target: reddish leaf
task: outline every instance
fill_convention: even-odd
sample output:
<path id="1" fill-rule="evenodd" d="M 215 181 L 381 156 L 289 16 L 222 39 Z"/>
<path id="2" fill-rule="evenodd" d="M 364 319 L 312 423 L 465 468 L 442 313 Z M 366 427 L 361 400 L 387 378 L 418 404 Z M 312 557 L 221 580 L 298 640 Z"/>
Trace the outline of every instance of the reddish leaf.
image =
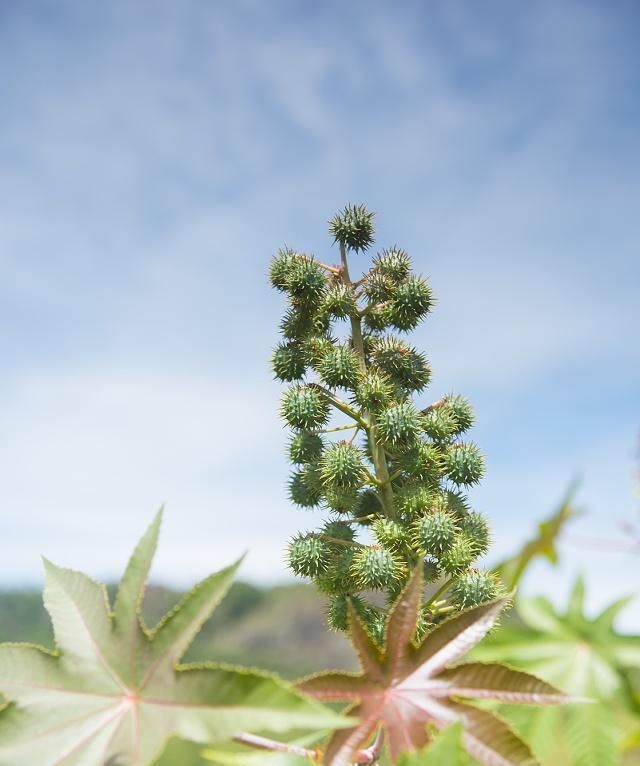
<path id="1" fill-rule="evenodd" d="M 421 571 L 417 569 L 391 611 L 387 622 L 385 652 L 378 649 L 353 610 L 350 614 L 351 637 L 361 661 L 362 672 L 358 674 L 336 672 L 319 674 L 299 681 L 298 686 L 303 692 L 324 701 L 347 701 L 360 703 L 350 711 L 361 719 L 357 727 L 334 734 L 323 760 L 327 766 L 351 766 L 358 752 L 382 726 L 385 732 L 388 749 L 394 763 L 402 753 L 420 750 L 429 740 L 428 724 L 441 729 L 458 721 L 463 725 L 463 740 L 468 751 L 487 766 L 531 766 L 536 763 L 529 749 L 503 721 L 491 712 L 462 703 L 457 699 L 493 699 L 505 702 L 545 705 L 567 702 L 568 698 L 552 686 L 531 675 L 497 664 L 470 663 L 450 666 L 479 642 L 493 626 L 508 599 L 504 598 L 473 608 L 442 623 L 417 647 L 412 643 L 422 596 L 423 584 Z"/>

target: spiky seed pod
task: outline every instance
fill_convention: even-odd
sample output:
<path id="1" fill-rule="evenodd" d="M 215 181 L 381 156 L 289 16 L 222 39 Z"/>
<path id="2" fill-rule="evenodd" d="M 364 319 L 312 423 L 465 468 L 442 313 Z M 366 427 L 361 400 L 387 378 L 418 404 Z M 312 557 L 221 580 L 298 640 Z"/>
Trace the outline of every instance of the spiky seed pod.
<path id="1" fill-rule="evenodd" d="M 337 341 L 329 337 L 321 335 L 312 335 L 303 341 L 301 345 L 302 351 L 304 357 L 305 363 L 317 370 L 324 357 L 334 346 Z"/>
<path id="2" fill-rule="evenodd" d="M 381 648 L 384 646 L 385 640 L 386 616 L 385 612 L 370 607 L 361 618 L 365 625 L 367 631 L 375 643 Z"/>
<path id="3" fill-rule="evenodd" d="M 412 480 L 416 481 L 428 482 L 432 484 L 436 484 L 442 471 L 443 465 L 443 459 L 441 451 L 437 449 L 434 445 L 428 442 L 420 441 L 410 450 L 402 455 L 399 462 L 401 467 L 409 474 Z"/>
<path id="4" fill-rule="evenodd" d="M 445 490 L 442 495 L 445 507 L 457 517 L 460 519 L 466 516 L 471 510 L 470 504 L 468 498 L 462 492 L 450 490 Z"/>
<path id="5" fill-rule="evenodd" d="M 435 408 L 428 411 L 422 418 L 422 430 L 429 436 L 436 441 L 446 440 L 454 434 L 456 430 L 456 424 L 453 418 L 449 412 L 443 408 Z"/>
<path id="6" fill-rule="evenodd" d="M 467 609 L 492 600 L 498 596 L 501 589 L 498 581 L 493 573 L 484 569 L 471 569 L 459 575 L 452 588 L 452 596 L 454 604 L 460 609 Z"/>
<path id="7" fill-rule="evenodd" d="M 271 359 L 272 368 L 276 377 L 282 381 L 288 382 L 301 379 L 304 376 L 306 367 L 304 357 L 301 349 L 298 344 L 292 343 L 281 343 L 276 346 Z"/>
<path id="8" fill-rule="evenodd" d="M 394 336 L 389 335 L 379 338 L 373 338 L 371 345 L 371 361 L 375 366 L 388 375 L 395 382 L 407 391 L 419 391 L 427 386 L 431 378 L 431 371 L 425 357 L 405 342 Z"/>
<path id="9" fill-rule="evenodd" d="M 300 430 L 307 430 L 320 427 L 326 423 L 329 417 L 329 406 L 326 400 L 315 387 L 293 386 L 285 392 L 281 406 L 281 414 L 283 418 L 292 428 Z"/>
<path id="10" fill-rule="evenodd" d="M 290 541 L 288 548 L 288 562 L 290 567 L 296 575 L 307 577 L 315 577 L 326 571 L 331 560 L 327 544 L 321 539 L 310 533 L 309 535 L 298 535 Z"/>
<path id="11" fill-rule="evenodd" d="M 396 580 L 402 577 L 404 567 L 400 558 L 391 551 L 377 546 L 364 546 L 357 549 L 354 555 L 352 567 L 352 573 L 360 588 L 365 589 L 383 590 L 387 588 Z"/>
<path id="12" fill-rule="evenodd" d="M 357 614 L 363 615 L 366 611 L 366 606 L 363 600 L 357 596 L 345 594 L 341 594 L 330 598 L 327 608 L 327 621 L 330 627 L 337 631 L 347 631 L 349 623 L 349 605 L 351 605 Z"/>
<path id="13" fill-rule="evenodd" d="M 289 495 L 291 500 L 296 504 L 302 507 L 312 508 L 318 505 L 322 498 L 322 487 L 320 481 L 320 476 L 317 466 L 310 464 L 292 474 L 289 483 Z"/>
<path id="14" fill-rule="evenodd" d="M 412 519 L 427 512 L 433 507 L 434 499 L 432 491 L 427 487 L 420 485 L 409 485 L 400 489 L 396 497 L 396 505 L 401 514 L 408 519 Z"/>
<path id="15" fill-rule="evenodd" d="M 337 387 L 350 388 L 355 387 L 360 369 L 359 363 L 354 351 L 344 346 L 332 347 L 326 351 L 318 365 L 318 373 L 326 384 L 331 388 Z"/>
<path id="16" fill-rule="evenodd" d="M 355 534 L 353 528 L 349 523 L 338 520 L 332 520 L 325 523 L 321 532 L 329 537 L 349 542 L 353 541 Z"/>
<path id="17" fill-rule="evenodd" d="M 452 547 L 454 543 L 459 530 L 454 517 L 445 511 L 437 510 L 415 521 L 412 528 L 412 540 L 416 548 L 422 556 L 432 555 L 438 558 Z"/>
<path id="18" fill-rule="evenodd" d="M 298 256 L 294 251 L 289 248 L 281 248 L 271 262 L 269 270 L 269 278 L 272 286 L 282 292 L 288 290 L 288 276 L 293 264 Z"/>
<path id="19" fill-rule="evenodd" d="M 385 374 L 375 370 L 370 369 L 359 376 L 352 398 L 353 402 L 363 409 L 369 411 L 376 412 L 388 404 L 391 394 L 391 387 L 388 379 Z"/>
<path id="20" fill-rule="evenodd" d="M 291 462 L 295 464 L 300 464 L 314 462 L 318 460 L 324 448 L 324 443 L 322 439 L 318 434 L 303 431 L 294 435 L 289 444 L 288 452 Z"/>
<path id="21" fill-rule="evenodd" d="M 476 551 L 478 556 L 484 555 L 489 549 L 491 542 L 491 534 L 489 525 L 486 519 L 482 513 L 478 511 L 474 511 L 467 514 L 460 522 L 460 526 L 463 532 L 469 537 L 474 540 Z"/>
<path id="22" fill-rule="evenodd" d="M 315 583 L 319 590 L 328 595 L 334 595 L 351 593 L 359 589 L 352 572 L 353 563 L 355 554 L 355 546 L 347 546 L 328 543 L 328 547 L 330 551 L 330 563 L 326 570 L 315 578 Z"/>
<path id="23" fill-rule="evenodd" d="M 374 229 L 373 224 L 374 213 L 369 213 L 363 205 L 348 205 L 330 220 L 330 232 L 335 241 L 356 252 L 366 250 L 373 242 Z"/>
<path id="24" fill-rule="evenodd" d="M 383 509 L 377 492 L 374 489 L 368 488 L 358 493 L 356 502 L 352 510 L 354 517 L 358 519 L 358 523 L 364 526 L 368 525 L 372 522 L 368 517 L 377 515 L 381 513 Z"/>
<path id="25" fill-rule="evenodd" d="M 362 287 L 364 294 L 371 303 L 381 303 L 390 300 L 394 294 L 394 281 L 388 276 L 376 270 L 372 270 L 366 276 Z"/>
<path id="26" fill-rule="evenodd" d="M 345 514 L 352 513 L 356 507 L 359 499 L 357 489 L 351 488 L 334 487 L 332 488 L 324 488 L 324 496 L 325 502 L 328 508 L 340 514 Z"/>
<path id="27" fill-rule="evenodd" d="M 445 409 L 452 419 L 455 425 L 454 435 L 458 436 L 473 426 L 475 419 L 475 415 L 474 410 L 470 402 L 465 398 L 459 395 L 451 395 L 446 398 Z"/>
<path id="28" fill-rule="evenodd" d="M 390 314 L 388 306 L 382 305 L 371 307 L 364 316 L 364 325 L 367 330 L 377 332 L 387 329 L 391 324 Z"/>
<path id="29" fill-rule="evenodd" d="M 289 308 L 280 324 L 281 331 L 286 340 L 298 340 L 303 339 L 313 332 L 313 317 L 293 308 Z"/>
<path id="30" fill-rule="evenodd" d="M 337 318 L 345 318 L 354 314 L 357 308 L 356 301 L 353 291 L 346 285 L 340 282 L 336 282 L 330 286 L 325 294 L 320 308 L 322 312 L 325 312 Z"/>
<path id="31" fill-rule="evenodd" d="M 432 621 L 430 611 L 422 610 L 418 615 L 414 637 L 414 641 L 419 645 L 429 632 L 435 627 L 435 623 Z"/>
<path id="32" fill-rule="evenodd" d="M 384 250 L 373 258 L 374 269 L 381 274 L 394 282 L 398 282 L 407 278 L 411 269 L 411 258 L 405 251 L 396 247 Z"/>
<path id="33" fill-rule="evenodd" d="M 379 518 L 373 524 L 373 530 L 378 543 L 384 548 L 395 550 L 401 549 L 409 543 L 409 537 L 407 531 L 406 526 L 394 520 L 387 518 Z"/>
<path id="34" fill-rule="evenodd" d="M 456 444 L 447 453 L 445 459 L 445 473 L 453 482 L 459 485 L 469 486 L 478 483 L 484 474 L 484 458 L 477 446 L 473 442 Z"/>
<path id="35" fill-rule="evenodd" d="M 400 447 L 411 446 L 416 442 L 420 432 L 420 417 L 412 403 L 407 402 L 382 410 L 376 419 L 376 427 L 381 440 L 392 447 Z"/>
<path id="36" fill-rule="evenodd" d="M 293 304 L 306 309 L 319 305 L 327 287 L 327 281 L 325 275 L 312 258 L 302 256 L 293 261 L 289 270 L 287 278 L 287 291 Z"/>
<path id="37" fill-rule="evenodd" d="M 342 441 L 329 446 L 323 454 L 321 462 L 321 470 L 322 480 L 327 488 L 357 488 L 363 485 L 364 477 L 363 455 L 360 449 L 349 443 Z"/>
<path id="38" fill-rule="evenodd" d="M 454 575 L 466 570 L 472 564 L 476 557 L 477 551 L 474 541 L 465 534 L 461 534 L 456 537 L 453 544 L 439 559 L 440 567 L 449 574 Z"/>
<path id="39" fill-rule="evenodd" d="M 424 561 L 423 568 L 423 574 L 425 583 L 430 583 L 434 582 L 438 580 L 442 577 L 442 573 L 436 562 L 432 560 L 428 559 Z"/>
<path id="40" fill-rule="evenodd" d="M 405 281 L 397 285 L 394 292 L 394 297 L 389 308 L 390 323 L 399 329 L 405 331 L 415 328 L 429 311 L 433 303 L 433 297 L 431 289 L 424 279 L 417 277 L 408 277 Z"/>

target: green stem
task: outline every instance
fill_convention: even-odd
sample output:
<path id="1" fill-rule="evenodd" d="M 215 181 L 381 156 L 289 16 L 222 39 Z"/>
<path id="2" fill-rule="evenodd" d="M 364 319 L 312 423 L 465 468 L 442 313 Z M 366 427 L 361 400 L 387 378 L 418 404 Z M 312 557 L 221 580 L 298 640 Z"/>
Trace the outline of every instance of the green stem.
<path id="1" fill-rule="evenodd" d="M 318 533 L 317 537 L 331 543 L 338 544 L 350 547 L 367 547 L 362 544 L 354 541 L 350 541 L 344 540 L 327 535 L 323 533 Z"/>
<path id="2" fill-rule="evenodd" d="M 322 429 L 313 431 L 314 434 L 330 433 L 345 430 L 354 429 L 358 429 L 361 427 L 360 424 L 354 423 L 356 424 L 350 424 L 326 429 Z"/>
<path id="3" fill-rule="evenodd" d="M 337 397 L 328 389 L 317 383 L 310 383 L 308 387 L 313 387 L 320 391 L 336 408 L 353 419 L 361 426 L 366 429 L 368 429 L 369 425 L 366 420 L 364 420 L 358 412 L 347 403 Z"/>
<path id="4" fill-rule="evenodd" d="M 448 578 L 443 584 L 433 595 L 429 602 L 425 606 L 427 609 L 433 605 L 438 601 L 439 597 L 445 593 L 449 589 L 453 583 L 453 578 Z"/>
<path id="5" fill-rule="evenodd" d="M 369 413 L 365 413 L 365 419 L 370 422 L 365 426 L 367 430 L 374 468 L 380 489 L 381 501 L 386 515 L 390 518 L 395 518 L 395 505 L 393 492 L 390 484 L 388 467 L 383 445 L 378 442 L 375 426 Z M 361 322 L 360 317 L 352 315 L 350 319 L 352 339 L 354 350 L 358 358 L 362 372 L 366 372 L 367 368 Z M 353 285 L 349 273 L 346 249 L 343 243 L 340 243 L 340 249 L 342 268 L 341 272 L 343 282 L 349 289 L 353 290 Z"/>

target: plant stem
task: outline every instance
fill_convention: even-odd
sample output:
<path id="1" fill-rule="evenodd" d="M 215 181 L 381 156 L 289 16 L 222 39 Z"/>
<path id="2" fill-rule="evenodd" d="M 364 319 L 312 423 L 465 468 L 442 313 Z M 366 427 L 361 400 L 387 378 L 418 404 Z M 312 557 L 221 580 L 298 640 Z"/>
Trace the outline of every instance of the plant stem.
<path id="1" fill-rule="evenodd" d="M 320 759 L 319 752 L 291 744 L 280 742 L 256 735 L 246 733 L 242 733 L 233 738 L 235 741 L 258 749 L 289 753 L 310 759 L 318 763 Z"/>
<path id="2" fill-rule="evenodd" d="M 345 430 L 354 429 L 358 429 L 362 426 L 356 423 L 352 424 L 335 427 L 325 429 L 315 430 L 312 433 L 316 434 L 329 433 Z"/>
<path id="3" fill-rule="evenodd" d="M 381 501 L 386 514 L 390 518 L 395 518 L 395 505 L 393 492 L 389 480 L 389 472 L 383 445 L 378 442 L 375 426 L 369 413 L 365 413 L 365 419 L 370 422 L 366 425 L 375 473 L 379 482 Z M 351 315 L 350 319 L 353 348 L 359 360 L 361 371 L 366 372 L 367 368 L 360 316 Z M 343 282 L 349 289 L 353 290 L 353 285 L 349 273 L 346 249 L 344 244 L 340 243 L 340 249 L 342 268 L 341 272 Z"/>
<path id="4" fill-rule="evenodd" d="M 338 409 L 349 416 L 365 429 L 369 429 L 369 424 L 365 421 L 357 411 L 330 391 L 330 390 L 319 384 L 314 382 L 307 385 L 318 390 Z"/>
<path id="5" fill-rule="evenodd" d="M 445 593 L 449 589 L 453 583 L 453 578 L 448 578 L 443 584 L 434 594 L 430 600 L 425 606 L 427 608 L 431 607 L 438 601 L 439 597 Z"/>

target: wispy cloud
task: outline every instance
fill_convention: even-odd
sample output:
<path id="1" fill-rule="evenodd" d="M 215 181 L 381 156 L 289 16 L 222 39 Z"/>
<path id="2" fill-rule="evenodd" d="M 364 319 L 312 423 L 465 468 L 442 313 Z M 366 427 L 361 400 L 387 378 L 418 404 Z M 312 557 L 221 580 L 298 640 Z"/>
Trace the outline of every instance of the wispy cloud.
<path id="1" fill-rule="evenodd" d="M 263 279 L 269 256 L 284 241 L 332 260 L 324 221 L 347 200 L 364 200 L 379 212 L 380 244 L 401 243 L 413 253 L 418 269 L 431 275 L 440 305 L 416 338 L 435 364 L 434 397 L 453 387 L 471 395 L 479 407 L 478 440 L 487 448 L 491 472 L 479 497 L 511 539 L 526 527 L 511 516 L 513 494 L 526 495 L 526 519 L 542 515 L 577 469 L 589 474 L 606 463 L 602 481 L 623 505 L 638 420 L 637 290 L 640 268 L 635 237 L 638 181 L 637 12 L 632 2 L 612 8 L 570 1 L 513 7 L 503 2 L 389 5 L 379 2 L 300 7 L 290 2 L 217 4 L 146 2 L 97 5 L 35 2 L 3 6 L 0 36 L 0 162 L 0 308 L 3 525 L 9 550 L 0 563 L 0 579 L 37 577 L 37 551 L 110 573 L 157 503 L 168 501 L 167 533 L 158 576 L 176 579 L 246 545 L 254 550 L 245 571 L 255 576 L 283 577 L 282 543 L 302 519 L 285 501 L 284 434 L 275 416 L 279 387 L 270 383 L 267 362 L 281 307 Z M 603 492 L 586 481 L 583 498 L 599 509 Z M 98 552 L 89 543 L 100 532 Z"/>

